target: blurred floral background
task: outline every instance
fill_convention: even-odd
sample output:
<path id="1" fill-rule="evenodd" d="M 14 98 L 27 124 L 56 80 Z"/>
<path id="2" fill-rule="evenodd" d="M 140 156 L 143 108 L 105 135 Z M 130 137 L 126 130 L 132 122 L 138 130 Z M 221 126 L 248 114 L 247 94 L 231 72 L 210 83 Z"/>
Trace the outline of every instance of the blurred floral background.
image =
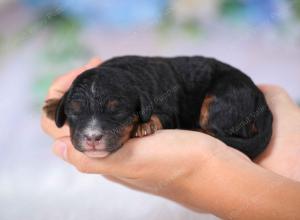
<path id="1" fill-rule="evenodd" d="M 99 56 L 104 60 L 114 56 L 129 54 L 169 56 L 184 55 L 201 55 L 212 56 L 229 63 L 243 70 L 258 84 L 265 83 L 282 85 L 288 91 L 295 101 L 300 102 L 300 0 L 104 0 L 100 1 L 92 0 L 83 1 L 75 0 L 0 0 L 0 91 L 2 95 L 1 106 L 0 141 L 1 153 L 0 160 L 0 220 L 17 219 L 65 219 L 150 219 L 216 219 L 212 216 L 194 213 L 166 200 L 130 190 L 105 180 L 101 176 L 80 174 L 75 169 L 53 156 L 51 152 L 51 140 L 43 134 L 39 126 L 40 110 L 47 90 L 53 79 L 59 75 L 84 64 L 93 56 Z"/>

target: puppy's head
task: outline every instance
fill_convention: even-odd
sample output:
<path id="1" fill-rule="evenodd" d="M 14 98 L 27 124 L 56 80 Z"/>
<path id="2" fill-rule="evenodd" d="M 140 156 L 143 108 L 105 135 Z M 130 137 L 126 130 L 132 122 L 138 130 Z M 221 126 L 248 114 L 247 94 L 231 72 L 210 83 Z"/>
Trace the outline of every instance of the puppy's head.
<path id="1" fill-rule="evenodd" d="M 151 116 L 150 112 L 144 97 L 140 96 L 135 88 L 122 81 L 122 79 L 118 79 L 114 77 L 114 70 L 107 68 L 100 68 L 98 67 L 85 72 L 75 79 L 69 90 L 65 93 L 61 99 L 48 102 L 44 108 L 48 116 L 54 118 L 57 127 L 62 127 L 66 122 L 69 125 L 72 142 L 76 149 L 91 157 L 103 157 L 120 148 L 122 144 L 132 137 L 138 123 L 148 121 Z"/>

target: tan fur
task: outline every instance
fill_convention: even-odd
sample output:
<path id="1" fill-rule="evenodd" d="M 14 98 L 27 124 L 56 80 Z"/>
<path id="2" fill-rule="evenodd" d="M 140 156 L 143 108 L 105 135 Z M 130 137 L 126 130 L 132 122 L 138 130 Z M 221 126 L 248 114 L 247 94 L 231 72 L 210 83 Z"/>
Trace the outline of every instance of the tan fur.
<path id="1" fill-rule="evenodd" d="M 153 134 L 158 130 L 162 129 L 162 125 L 159 119 L 156 115 L 152 115 L 148 123 L 138 124 L 135 133 L 134 137 L 140 137 L 147 136 Z"/>
<path id="2" fill-rule="evenodd" d="M 108 102 L 106 106 L 108 109 L 113 110 L 117 107 L 119 103 L 118 102 L 117 100 L 112 100 L 108 101 Z"/>
<path id="3" fill-rule="evenodd" d="M 200 113 L 200 118 L 199 123 L 202 129 L 206 130 L 207 129 L 207 125 L 209 120 L 209 112 L 210 106 L 215 99 L 215 97 L 210 95 L 207 95 L 204 100 L 202 104 L 202 105 Z"/>

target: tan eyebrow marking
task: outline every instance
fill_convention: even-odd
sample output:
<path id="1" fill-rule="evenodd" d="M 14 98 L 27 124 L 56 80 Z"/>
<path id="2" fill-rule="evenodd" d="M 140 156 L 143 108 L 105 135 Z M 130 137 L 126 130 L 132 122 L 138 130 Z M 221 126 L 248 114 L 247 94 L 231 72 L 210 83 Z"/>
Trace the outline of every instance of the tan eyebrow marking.
<path id="1" fill-rule="evenodd" d="M 81 106 L 80 102 L 76 101 L 71 101 L 70 104 L 70 108 L 75 111 L 77 112 L 80 111 L 81 107 Z"/>
<path id="2" fill-rule="evenodd" d="M 116 100 L 112 100 L 108 101 L 108 103 L 106 105 L 107 108 L 111 110 L 113 110 L 118 106 L 119 102 Z"/>

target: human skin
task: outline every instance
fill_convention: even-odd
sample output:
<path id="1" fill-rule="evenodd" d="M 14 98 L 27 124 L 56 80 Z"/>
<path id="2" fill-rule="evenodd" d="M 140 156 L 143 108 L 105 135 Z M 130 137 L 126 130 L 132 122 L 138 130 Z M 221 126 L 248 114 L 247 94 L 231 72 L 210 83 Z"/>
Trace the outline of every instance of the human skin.
<path id="1" fill-rule="evenodd" d="M 48 119 L 43 113 L 41 123 L 45 132 L 55 140 L 53 150 L 56 155 L 73 165 L 81 172 L 103 174 L 106 178 L 132 188 L 168 198 L 194 210 L 209 212 L 226 219 L 300 219 L 300 182 L 300 150 L 300 110 L 284 90 L 276 86 L 269 86 L 265 85 L 259 87 L 264 93 L 274 116 L 273 137 L 266 151 L 253 162 L 241 153 L 227 146 L 220 141 L 210 136 L 198 132 L 178 130 L 162 130 L 151 136 L 131 139 L 125 143 L 121 149 L 105 158 L 97 159 L 88 157 L 76 150 L 71 144 L 67 125 L 60 129 L 56 127 L 54 122 Z M 96 66 L 101 63 L 99 59 L 93 59 L 88 64 L 57 79 L 51 86 L 47 99 L 54 98 L 60 98 L 69 87 L 75 77 L 85 70 Z"/>

